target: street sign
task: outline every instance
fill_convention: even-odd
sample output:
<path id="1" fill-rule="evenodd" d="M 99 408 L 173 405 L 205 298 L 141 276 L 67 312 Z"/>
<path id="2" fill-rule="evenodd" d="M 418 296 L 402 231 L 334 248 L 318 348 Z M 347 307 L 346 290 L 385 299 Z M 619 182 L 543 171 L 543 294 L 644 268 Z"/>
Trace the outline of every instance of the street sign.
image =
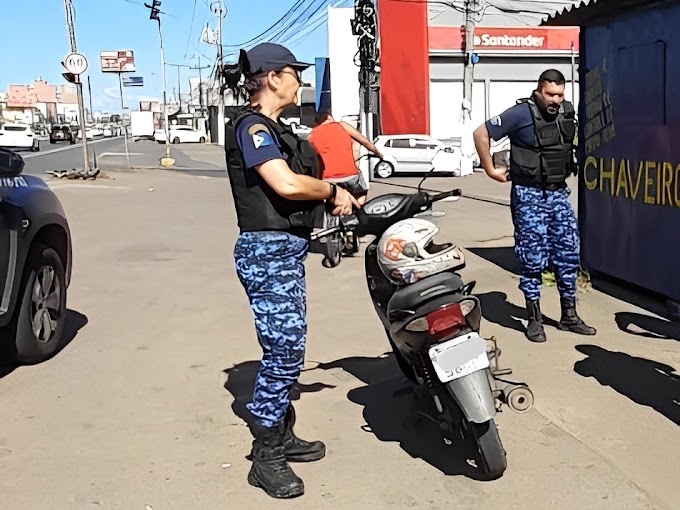
<path id="1" fill-rule="evenodd" d="M 118 73 L 125 72 L 135 72 L 136 70 L 134 58 L 134 52 L 130 50 L 124 50 L 120 51 L 104 51 L 100 52 L 101 72 L 114 72 Z"/>
<path id="2" fill-rule="evenodd" d="M 143 77 L 139 76 L 132 76 L 130 77 L 123 77 L 122 82 L 124 87 L 140 87 L 144 86 L 144 84 Z"/>
<path id="3" fill-rule="evenodd" d="M 68 72 L 75 75 L 79 75 L 85 72 L 88 66 L 87 60 L 85 56 L 79 53 L 74 52 L 68 55 L 64 60 L 62 64 Z"/>

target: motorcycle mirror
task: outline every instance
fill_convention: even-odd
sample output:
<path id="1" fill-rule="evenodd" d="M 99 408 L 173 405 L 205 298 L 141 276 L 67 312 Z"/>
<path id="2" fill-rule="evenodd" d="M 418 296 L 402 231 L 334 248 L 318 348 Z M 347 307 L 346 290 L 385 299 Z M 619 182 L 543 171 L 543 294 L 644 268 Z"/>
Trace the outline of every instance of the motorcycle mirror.
<path id="1" fill-rule="evenodd" d="M 25 164 L 23 158 L 15 152 L 11 150 L 0 148 L 0 177 L 17 177 L 22 173 Z"/>

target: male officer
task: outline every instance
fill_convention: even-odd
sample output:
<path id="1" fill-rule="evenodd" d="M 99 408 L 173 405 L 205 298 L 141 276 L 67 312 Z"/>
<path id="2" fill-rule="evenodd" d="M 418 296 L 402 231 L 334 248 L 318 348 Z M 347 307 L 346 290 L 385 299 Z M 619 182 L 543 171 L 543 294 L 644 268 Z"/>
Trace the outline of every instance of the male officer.
<path id="1" fill-rule="evenodd" d="M 559 329 L 583 335 L 594 335 L 597 330 L 585 324 L 576 311 L 576 283 L 579 266 L 579 235 L 575 217 L 569 199 L 570 192 L 565 179 L 575 171 L 573 144 L 576 130 L 573 104 L 564 100 L 565 78 L 559 70 L 549 69 L 542 73 L 538 81 L 538 86 L 530 98 L 519 100 L 516 105 L 478 127 L 474 133 L 475 144 L 482 166 L 489 177 L 500 182 L 512 181 L 511 210 L 515 233 L 515 252 L 522 266 L 519 286 L 525 296 L 528 315 L 527 338 L 533 342 L 546 342 L 540 307 L 541 272 L 552 261 L 561 299 L 561 318 L 558 325 Z M 495 168 L 490 151 L 490 139 L 498 140 L 507 135 L 511 141 L 510 168 Z"/>
<path id="2" fill-rule="evenodd" d="M 334 206 L 333 214 L 350 214 L 359 204 L 345 189 L 319 179 L 316 154 L 307 142 L 298 138 L 278 122 L 281 111 L 297 102 L 302 81 L 300 73 L 310 65 L 298 61 L 289 50 L 278 44 L 262 43 L 243 53 L 236 69 L 227 69 L 245 77 L 244 87 L 249 96 L 249 108 L 226 129 L 225 146 L 228 172 L 240 231 L 234 250 L 235 269 L 251 304 L 258 340 L 264 353 L 256 379 L 253 400 L 246 406 L 253 418 L 250 428 L 253 434 L 253 462 L 247 481 L 275 498 L 290 498 L 304 494 L 304 484 L 289 466 L 288 461 L 306 462 L 321 459 L 325 454 L 325 446 L 321 441 L 307 442 L 296 437 L 292 430 L 295 419 L 289 392 L 299 377 L 304 360 L 307 325 L 305 267 L 314 212 L 324 200 Z"/>

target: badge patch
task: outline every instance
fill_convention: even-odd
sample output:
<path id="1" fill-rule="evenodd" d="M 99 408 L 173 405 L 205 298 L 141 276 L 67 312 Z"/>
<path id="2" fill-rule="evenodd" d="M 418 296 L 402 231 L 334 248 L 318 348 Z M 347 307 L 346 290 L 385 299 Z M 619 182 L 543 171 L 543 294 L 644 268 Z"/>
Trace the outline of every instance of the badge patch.
<path id="1" fill-rule="evenodd" d="M 263 131 L 259 131 L 252 135 L 252 139 L 255 149 L 258 149 L 262 147 L 271 146 L 273 142 L 271 135 L 267 132 Z"/>
<path id="2" fill-rule="evenodd" d="M 496 126 L 500 127 L 502 124 L 501 117 L 499 116 L 495 116 L 490 120 L 490 124 Z"/>

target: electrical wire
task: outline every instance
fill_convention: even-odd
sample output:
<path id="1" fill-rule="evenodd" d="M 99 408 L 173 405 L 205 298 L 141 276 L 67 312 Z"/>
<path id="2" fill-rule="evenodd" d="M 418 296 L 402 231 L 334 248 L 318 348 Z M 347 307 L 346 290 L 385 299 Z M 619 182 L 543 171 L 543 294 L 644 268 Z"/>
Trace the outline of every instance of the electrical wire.
<path id="1" fill-rule="evenodd" d="M 192 12 L 192 16 L 190 24 L 190 29 L 189 34 L 187 38 L 187 42 L 185 48 L 184 58 L 188 57 L 187 56 L 189 46 L 193 29 L 196 11 L 197 4 L 197 0 L 194 0 L 194 3 Z"/>
<path id="2" fill-rule="evenodd" d="M 302 5 L 306 0 L 297 0 L 293 6 L 278 20 L 272 25 L 264 31 L 256 36 L 247 41 L 237 44 L 226 45 L 224 44 L 221 46 L 224 48 L 240 48 L 257 41 L 265 37 L 280 24 L 286 21 L 296 9 Z"/>
<path id="3" fill-rule="evenodd" d="M 328 19 L 328 9 L 319 15 L 316 20 L 313 20 L 308 23 L 307 32 L 299 32 L 290 36 L 281 43 L 293 47 L 301 43 L 309 37 L 314 32 L 326 23 Z M 327 7 L 336 8 L 342 4 L 346 3 L 347 0 L 339 0 L 333 5 L 329 2 Z"/>

